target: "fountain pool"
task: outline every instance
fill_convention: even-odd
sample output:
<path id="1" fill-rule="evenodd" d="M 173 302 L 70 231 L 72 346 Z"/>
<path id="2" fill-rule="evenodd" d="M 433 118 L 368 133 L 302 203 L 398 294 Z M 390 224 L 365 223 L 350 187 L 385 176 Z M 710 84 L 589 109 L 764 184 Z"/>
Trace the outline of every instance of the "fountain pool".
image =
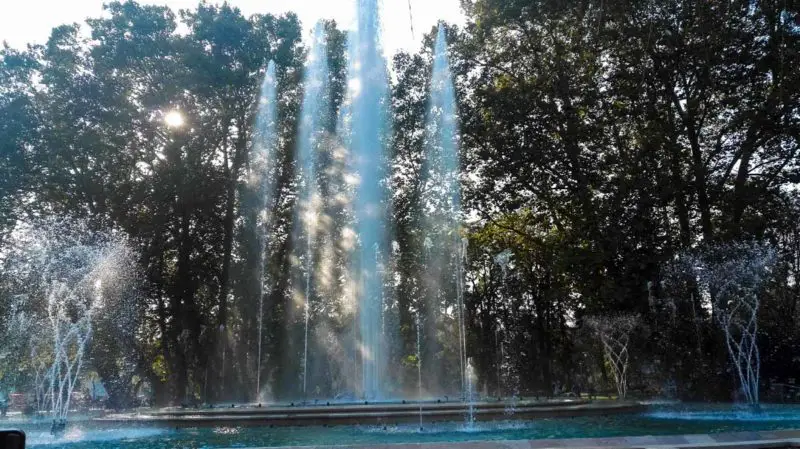
<path id="1" fill-rule="evenodd" d="M 23 422 L 18 424 L 28 435 L 29 446 L 36 447 L 96 449 L 105 448 L 203 448 L 378 444 L 553 439 L 656 435 L 706 434 L 784 430 L 800 428 L 800 406 L 765 405 L 761 412 L 755 413 L 722 404 L 654 404 L 641 413 L 567 418 L 550 418 L 525 421 L 513 419 L 475 424 L 465 428 L 464 421 L 428 424 L 420 432 L 419 423 L 379 426 L 283 427 L 243 426 L 235 425 L 174 428 L 170 426 L 135 422 L 115 427 L 87 420 L 74 422 L 64 435 L 56 439 L 50 436 L 48 423 Z"/>

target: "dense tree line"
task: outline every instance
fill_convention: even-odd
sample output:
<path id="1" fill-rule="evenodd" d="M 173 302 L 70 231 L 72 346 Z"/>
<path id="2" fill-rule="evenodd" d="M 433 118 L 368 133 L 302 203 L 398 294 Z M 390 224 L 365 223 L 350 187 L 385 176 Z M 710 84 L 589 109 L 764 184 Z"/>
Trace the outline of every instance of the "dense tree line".
<path id="1" fill-rule="evenodd" d="M 714 295 L 693 279 L 673 282 L 678 258 L 720 245 L 759 242 L 774 248 L 778 258 L 759 292 L 762 389 L 794 378 L 800 367 L 800 201 L 797 186 L 800 181 L 800 3 L 793 0 L 654 1 L 463 0 L 467 25 L 446 27 L 460 113 L 464 200 L 463 235 L 468 241 L 466 288 L 468 354 L 476 368 L 479 390 L 494 395 L 551 393 L 555 385 L 612 389 L 614 374 L 586 317 L 640 316 L 630 338 L 630 389 L 659 395 L 672 388 L 683 398 L 728 399 L 736 381 L 725 351 L 725 337 L 714 320 Z M 0 49 L 0 259 L 20 226 L 52 215 L 86 221 L 95 229 L 124 233 L 135 248 L 142 277 L 135 337 L 127 342 L 97 340 L 92 347 L 92 367 L 105 379 L 120 378 L 118 361 L 133 359 L 112 398 L 115 406 L 130 404 L 140 385 L 149 384 L 157 403 L 252 399 L 256 383 L 258 321 L 264 320 L 264 381 L 286 386 L 297 376 L 281 360 L 295 356 L 281 352 L 296 334 L 286 320 L 298 318 L 291 298 L 292 234 L 299 186 L 293 157 L 301 102 L 306 28 L 293 14 L 243 16 L 237 8 L 205 4 L 178 12 L 128 1 L 108 3 L 104 17 L 56 27 L 45 45 Z M 430 32 L 420 52 L 395 54 L 392 61 L 392 210 L 396 258 L 391 262 L 401 341 L 394 358 L 403 365 L 400 381 L 412 384 L 416 336 L 414 315 L 426 293 L 421 228 L 426 111 L 435 32 Z M 259 246 L 258 194 L 248 180 L 259 89 L 269 59 L 275 62 L 278 80 L 278 139 L 272 176 L 276 186 L 267 246 Z M 330 21 L 326 26 L 332 101 L 328 127 L 333 134 L 346 83 L 346 34 Z M 13 271 L 6 269 L 0 278 L 0 325 L 11 316 Z M 24 390 L 25 378 L 3 369 L 4 387 Z M 164 115 L 178 109 L 186 120 L 182 127 L 165 126 Z"/>

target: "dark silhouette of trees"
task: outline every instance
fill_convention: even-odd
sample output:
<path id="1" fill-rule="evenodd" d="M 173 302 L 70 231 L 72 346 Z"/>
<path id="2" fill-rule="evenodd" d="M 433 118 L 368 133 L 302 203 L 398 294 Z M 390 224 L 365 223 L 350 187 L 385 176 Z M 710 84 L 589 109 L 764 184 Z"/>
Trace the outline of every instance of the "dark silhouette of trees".
<path id="1" fill-rule="evenodd" d="M 447 29 L 460 115 L 464 204 L 462 236 L 469 240 L 466 272 L 467 348 L 478 376 L 477 391 L 495 395 L 552 394 L 555 386 L 612 390 L 614 372 L 604 363 L 602 342 L 586 330 L 585 318 L 636 315 L 650 336 L 631 330 L 626 375 L 627 394 L 652 394 L 673 383 L 683 398 L 726 398 L 736 381 L 725 353 L 725 338 L 709 305 L 721 299 L 690 276 L 675 276 L 675 257 L 717 245 L 759 243 L 776 254 L 769 282 L 757 289 L 761 388 L 790 379 L 798 369 L 800 330 L 800 203 L 798 199 L 800 131 L 800 4 L 794 0 L 652 1 L 462 0 L 468 24 Z M 108 341 L 92 353 L 92 369 L 114 382 L 112 406 L 129 406 L 142 386 L 148 385 L 157 404 L 251 399 L 256 383 L 258 321 L 264 322 L 262 380 L 282 390 L 295 379 L 282 348 L 297 335 L 292 324 L 292 240 L 298 184 L 293 158 L 302 88 L 305 25 L 294 14 L 245 16 L 233 6 L 204 4 L 184 12 L 127 1 L 108 3 L 105 17 L 56 27 L 45 45 L 0 49 L 0 263 L 4 264 L 16 227 L 51 215 L 86 220 L 94 229 L 125 234 L 136 251 L 141 281 L 133 341 Z M 416 355 L 416 314 L 426 317 L 425 236 L 421 234 L 424 126 L 435 32 L 430 31 L 418 53 L 393 55 L 391 204 L 395 257 L 385 265 L 395 271 L 393 291 L 401 342 L 392 351 L 399 388 L 416 389 L 416 365 L 399 363 Z M 273 173 L 275 188 L 266 247 L 260 252 L 258 194 L 248 182 L 258 90 L 269 59 L 276 62 L 279 90 L 277 150 Z M 326 22 L 332 105 L 326 126 L 333 137 L 345 89 L 347 37 L 334 22 Z M 13 325 L 11 303 L 20 286 L 8 268 L 0 276 L 0 327 Z M 324 214 L 335 218 L 328 239 L 339 234 L 349 210 L 329 199 Z M 318 306 L 334 336 L 342 334 L 334 298 Z M 1 388 L 22 388 L 26 376 L 0 373 Z M 435 359 L 444 350 L 431 341 L 423 344 L 422 360 Z M 320 183 L 324 198 L 335 198 L 337 183 L 323 178 Z M 178 112 L 184 125 L 167 126 L 165 115 Z M 326 288 L 332 298 L 342 294 L 341 278 Z M 322 163 L 335 170 L 334 144 Z M 131 352 L 123 368 L 108 364 Z M 344 253 L 330 257 L 344 271 Z M 265 307 L 259 317 L 258 296 L 263 291 Z"/>

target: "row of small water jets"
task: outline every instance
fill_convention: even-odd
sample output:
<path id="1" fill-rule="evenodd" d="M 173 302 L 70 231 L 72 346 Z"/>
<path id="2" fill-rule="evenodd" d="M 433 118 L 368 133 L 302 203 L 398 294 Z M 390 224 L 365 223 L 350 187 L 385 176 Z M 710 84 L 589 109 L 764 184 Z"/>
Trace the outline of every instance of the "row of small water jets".
<path id="1" fill-rule="evenodd" d="M 304 71 L 304 91 L 295 150 L 295 165 L 299 181 L 299 197 L 292 236 L 296 271 L 303 275 L 294 278 L 294 297 L 302 311 L 303 338 L 299 374 L 300 394 L 305 401 L 311 389 L 309 363 L 311 355 L 312 299 L 326 293 L 317 272 L 322 261 L 317 260 L 320 240 L 331 246 L 337 242 L 347 255 L 344 289 L 336 300 L 353 310 L 353 342 L 336 346 L 352 345 L 352 357 L 341 363 L 349 382 L 357 382 L 349 393 L 364 400 L 385 400 L 397 397 L 390 385 L 388 352 L 398 335 L 386 313 L 390 307 L 385 286 L 393 277 L 390 261 L 399 248 L 391 239 L 391 225 L 387 208 L 391 195 L 386 186 L 390 159 L 390 97 L 387 66 L 381 50 L 378 0 L 359 0 L 358 5 L 358 28 L 349 35 L 347 91 L 336 120 L 330 118 L 332 107 L 325 27 L 320 24 L 314 30 Z M 429 308 L 443 308 L 443 296 L 454 294 L 462 399 L 471 403 L 472 389 L 466 342 L 463 263 L 466 256 L 466 240 L 459 237 L 461 213 L 459 141 L 455 91 L 448 61 L 445 27 L 440 26 L 436 40 L 425 133 L 425 153 L 420 182 L 427 193 L 421 208 L 432 212 L 422 219 L 425 251 L 429 253 L 446 254 L 428 258 L 430 266 L 454 266 L 453 273 L 441 273 L 442 278 L 436 280 L 437 298 L 428 300 Z M 253 179 L 262 200 L 261 244 L 262 254 L 266 254 L 268 229 L 275 200 L 274 164 L 279 132 L 276 128 L 278 88 L 275 64 L 270 61 L 262 87 L 253 152 Z M 322 235 L 326 220 L 321 182 L 330 190 L 330 185 L 337 185 L 339 190 L 324 196 L 335 196 L 346 217 L 338 235 Z M 261 260 L 263 277 L 259 302 L 256 397 L 262 397 L 262 346 L 264 293 L 271 283 L 266 276 L 266 260 Z M 419 395 L 422 399 L 422 317 L 417 310 L 417 363 Z M 446 294 L 438 283 L 454 284 L 455 291 Z M 330 160 L 322 161 L 323 156 L 332 154 L 338 170 L 331 170 Z M 330 129 L 335 120 L 335 133 Z"/>

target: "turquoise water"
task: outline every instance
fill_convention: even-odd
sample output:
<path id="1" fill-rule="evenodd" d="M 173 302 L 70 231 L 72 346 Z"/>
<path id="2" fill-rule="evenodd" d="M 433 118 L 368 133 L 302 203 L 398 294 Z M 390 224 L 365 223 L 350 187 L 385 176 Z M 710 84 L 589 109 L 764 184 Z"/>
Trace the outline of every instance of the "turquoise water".
<path id="1" fill-rule="evenodd" d="M 67 434 L 57 441 L 50 437 L 47 426 L 30 424 L 21 426 L 28 435 L 28 446 L 35 447 L 82 449 L 108 449 L 112 448 L 137 449 L 256 447 L 290 445 L 396 443 L 456 441 L 538 439 L 710 433 L 741 431 L 800 429 L 800 406 L 765 406 L 761 413 L 755 413 L 725 405 L 683 405 L 652 405 L 646 412 L 638 414 L 597 417 L 538 419 L 534 421 L 507 421 L 476 424 L 474 428 L 466 429 L 462 423 L 453 423 L 428 425 L 420 432 L 418 425 L 404 425 L 384 427 L 362 426 L 313 427 L 220 427 L 169 429 L 143 425 L 112 429 L 93 428 L 90 424 L 73 424 Z"/>

